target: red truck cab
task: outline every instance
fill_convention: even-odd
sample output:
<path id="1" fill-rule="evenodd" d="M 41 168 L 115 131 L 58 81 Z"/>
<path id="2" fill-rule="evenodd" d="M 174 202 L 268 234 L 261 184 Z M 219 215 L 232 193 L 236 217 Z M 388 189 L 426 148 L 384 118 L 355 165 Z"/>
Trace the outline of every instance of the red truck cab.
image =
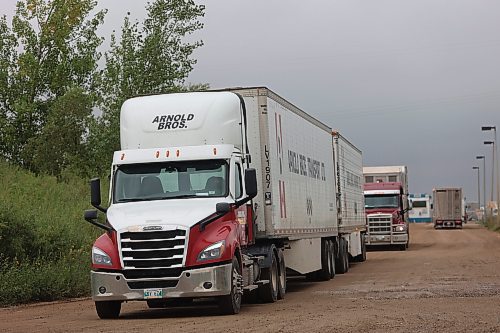
<path id="1" fill-rule="evenodd" d="M 368 183 L 364 184 L 365 208 L 367 219 L 368 230 L 367 235 L 367 245 L 393 245 L 397 246 L 402 250 L 407 250 L 409 242 L 409 233 L 408 214 L 409 206 L 407 196 L 404 192 L 402 184 L 398 182 L 380 182 L 376 183 Z"/>

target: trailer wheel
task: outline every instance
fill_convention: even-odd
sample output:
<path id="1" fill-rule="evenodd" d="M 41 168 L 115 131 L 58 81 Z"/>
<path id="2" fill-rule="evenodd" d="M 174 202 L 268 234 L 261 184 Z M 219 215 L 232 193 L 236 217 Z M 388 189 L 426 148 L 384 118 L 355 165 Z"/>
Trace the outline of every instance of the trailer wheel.
<path id="1" fill-rule="evenodd" d="M 317 273 L 317 278 L 322 281 L 327 281 L 331 279 L 331 270 L 332 272 L 331 263 L 332 265 L 330 250 L 330 241 L 326 239 L 322 239 L 321 242 L 321 259 L 322 267 Z"/>
<path id="2" fill-rule="evenodd" d="M 361 240 L 361 254 L 359 255 L 354 258 L 356 262 L 362 262 L 366 261 L 366 245 L 365 238 L 364 234 L 360 234 Z"/>
<path id="3" fill-rule="evenodd" d="M 348 245 L 347 241 L 344 240 L 344 248 L 345 258 L 344 262 L 345 266 L 345 270 L 344 273 L 348 272 L 349 270 L 350 261 L 349 256 L 350 256 L 348 250 Z"/>
<path id="4" fill-rule="evenodd" d="M 335 249 L 334 244 L 332 240 L 328 240 L 329 255 L 330 267 L 330 278 L 332 279 L 334 278 L 336 273 L 335 266 Z"/>
<path id="5" fill-rule="evenodd" d="M 336 264 L 336 272 L 342 274 L 346 273 L 348 270 L 349 266 L 349 262 L 347 248 L 347 243 L 344 238 L 340 237 L 339 240 L 339 252 L 335 262 Z"/>
<path id="6" fill-rule="evenodd" d="M 242 280 L 241 267 L 236 257 L 233 257 L 232 264 L 232 269 L 231 280 L 232 282 L 231 291 L 229 295 L 220 296 L 218 301 L 220 310 L 222 314 L 228 315 L 237 314 L 240 312 L 243 291 L 242 286 Z"/>
<path id="7" fill-rule="evenodd" d="M 275 253 L 272 246 L 271 251 L 271 266 L 268 268 L 262 269 L 262 273 L 261 275 L 263 280 L 269 280 L 269 283 L 260 286 L 258 290 L 259 297 L 263 302 L 267 303 L 271 303 L 276 302 L 278 293 L 278 261 Z"/>
<path id="8" fill-rule="evenodd" d="M 95 304 L 96 311 L 100 319 L 117 319 L 119 316 L 121 309 L 121 301 L 96 301 Z"/>
<path id="9" fill-rule="evenodd" d="M 278 290 L 277 299 L 284 299 L 286 291 L 286 268 L 284 256 L 282 249 L 278 250 L 278 268 L 279 266 L 278 273 Z"/>

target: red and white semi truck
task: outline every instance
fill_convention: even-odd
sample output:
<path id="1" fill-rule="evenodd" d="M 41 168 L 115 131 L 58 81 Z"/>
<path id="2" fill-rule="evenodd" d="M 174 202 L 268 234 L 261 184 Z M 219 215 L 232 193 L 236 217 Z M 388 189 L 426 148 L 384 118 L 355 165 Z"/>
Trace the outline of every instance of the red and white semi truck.
<path id="1" fill-rule="evenodd" d="M 97 210 L 86 210 L 84 219 L 106 231 L 94 244 L 92 251 L 91 290 L 99 318 L 117 318 L 123 301 L 147 301 L 150 307 L 163 306 L 173 300 L 189 300 L 208 297 L 216 299 L 223 314 L 239 313 L 243 293 L 257 294 L 263 302 L 273 302 L 285 296 L 287 274 L 305 275 L 311 278 L 325 280 L 334 278 L 336 265 L 342 265 L 340 272 L 347 271 L 349 257 L 364 260 L 363 236 L 364 224 L 357 219 L 344 219 L 339 227 L 337 212 L 336 159 L 334 140 L 331 129 L 266 88 L 261 87 L 137 97 L 127 100 L 121 108 L 120 129 L 121 149 L 113 154 L 108 208 L 101 207 L 100 179 L 91 180 L 91 204 L 106 215 L 106 223 L 98 218 Z M 357 172 L 361 174 L 361 164 L 356 164 Z"/>
<path id="2" fill-rule="evenodd" d="M 406 250 L 409 245 L 409 220 L 408 211 L 411 209 L 409 204 L 408 179 L 407 166 L 379 166 L 375 167 L 363 167 L 364 181 L 365 208 L 368 228 L 366 244 L 369 246 L 390 245 L 398 246 L 402 250 Z"/>

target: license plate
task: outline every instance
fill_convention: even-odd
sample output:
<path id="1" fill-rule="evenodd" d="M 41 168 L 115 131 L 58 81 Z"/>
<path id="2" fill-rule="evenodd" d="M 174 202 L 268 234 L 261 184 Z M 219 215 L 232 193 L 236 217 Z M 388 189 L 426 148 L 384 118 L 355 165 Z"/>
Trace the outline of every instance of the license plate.
<path id="1" fill-rule="evenodd" d="M 152 299 L 163 298 L 163 290 L 161 289 L 145 289 L 144 292 L 144 299 Z"/>

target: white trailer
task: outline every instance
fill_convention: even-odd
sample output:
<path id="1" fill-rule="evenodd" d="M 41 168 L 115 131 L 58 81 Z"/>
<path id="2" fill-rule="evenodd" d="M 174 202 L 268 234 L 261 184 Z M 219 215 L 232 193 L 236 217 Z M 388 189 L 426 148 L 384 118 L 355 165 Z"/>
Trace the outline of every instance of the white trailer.
<path id="1" fill-rule="evenodd" d="M 338 132 L 333 132 L 334 147 L 335 155 L 335 169 L 337 189 L 337 203 L 339 234 L 348 245 L 348 251 L 352 259 L 356 261 L 362 261 L 366 260 L 366 246 L 365 242 L 366 226 L 366 219 L 364 203 L 363 180 L 363 173 L 362 152 L 342 135 Z M 337 272 L 343 272 L 345 267 L 350 267 L 341 262 L 337 262 Z"/>
<path id="2" fill-rule="evenodd" d="M 401 183 L 404 190 L 405 195 L 409 195 L 408 186 L 408 170 L 407 166 L 366 166 L 362 168 L 365 180 L 365 183 L 392 183 L 396 182 Z"/>
<path id="3" fill-rule="evenodd" d="M 328 280 L 335 275 L 335 262 L 348 263 L 348 241 L 360 237 L 362 230 L 343 228 L 340 234 L 336 206 L 335 160 L 331 128 L 315 119 L 265 87 L 231 89 L 219 91 L 137 97 L 126 101 L 122 107 L 120 124 L 121 150 L 114 153 L 109 204 L 107 209 L 100 206 L 100 184 L 98 178 L 91 182 L 91 204 L 108 215 L 106 225 L 97 221 L 97 211 L 86 211 L 86 220 L 106 230 L 93 246 L 92 295 L 100 318 L 118 318 L 122 301 L 144 300 L 151 306 L 161 306 L 173 299 L 185 298 L 216 297 L 223 313 L 239 313 L 243 293 L 256 294 L 265 302 L 273 302 L 285 296 L 287 273 L 304 275 L 314 279 Z M 350 246 L 355 256 L 362 255 L 360 246 Z M 345 212 L 345 220 L 349 221 L 349 213 Z"/>
<path id="4" fill-rule="evenodd" d="M 433 189 L 433 196 L 434 200 L 433 209 L 433 218 L 434 228 L 462 228 L 465 218 L 464 200 L 462 196 L 462 189 L 460 188 L 446 187 L 438 188 Z"/>

